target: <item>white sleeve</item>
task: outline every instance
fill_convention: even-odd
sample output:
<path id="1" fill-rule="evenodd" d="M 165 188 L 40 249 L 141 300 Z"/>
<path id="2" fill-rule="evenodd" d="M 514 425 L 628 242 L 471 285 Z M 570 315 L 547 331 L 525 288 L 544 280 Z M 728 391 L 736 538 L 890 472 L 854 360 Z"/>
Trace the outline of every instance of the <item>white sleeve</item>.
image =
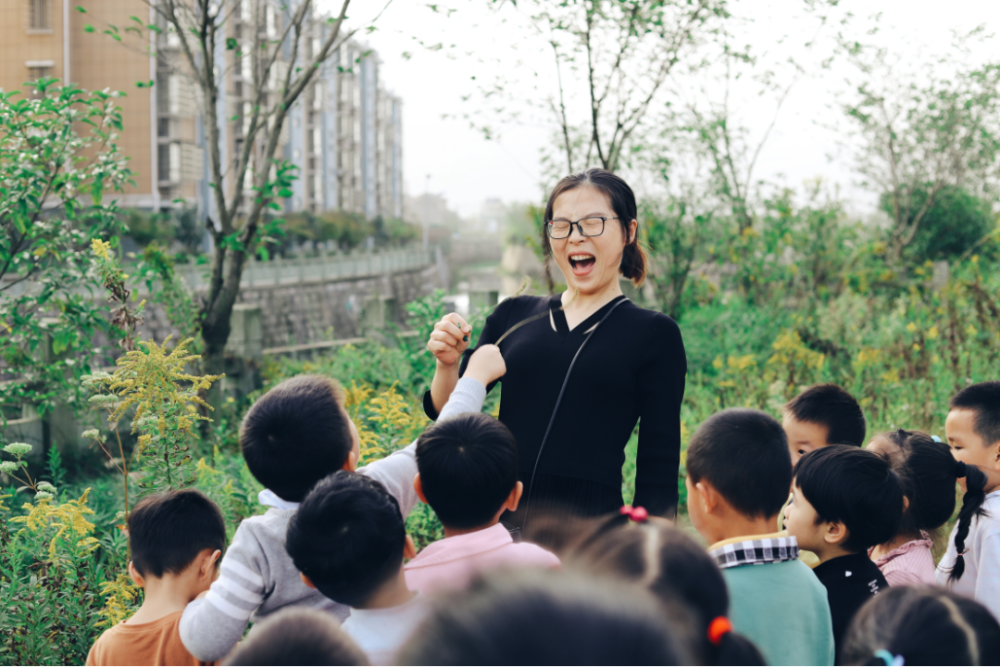
<path id="1" fill-rule="evenodd" d="M 380 482 L 397 501 L 405 519 L 419 500 L 412 484 L 417 473 L 417 467 L 415 455 L 416 440 L 408 446 L 385 458 L 360 468 L 356 471 Z M 461 378 L 439 415 L 438 422 L 463 413 L 481 411 L 486 395 L 486 387 L 477 380 L 470 378 Z"/>

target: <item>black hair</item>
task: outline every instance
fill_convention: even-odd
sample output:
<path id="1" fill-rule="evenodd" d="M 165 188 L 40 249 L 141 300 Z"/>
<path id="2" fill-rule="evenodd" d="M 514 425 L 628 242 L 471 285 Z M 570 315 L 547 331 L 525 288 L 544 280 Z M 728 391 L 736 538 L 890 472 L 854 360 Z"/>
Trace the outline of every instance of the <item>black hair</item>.
<path id="1" fill-rule="evenodd" d="M 280 383 L 259 398 L 249 410 L 243 421 L 240 433 L 240 445 L 249 470 L 259 482 L 286 501 L 300 502 L 317 482 L 345 465 L 353 446 L 348 416 L 342 407 L 341 389 L 331 378 L 315 375 L 301 375 Z"/>
<path id="2" fill-rule="evenodd" d="M 747 517 L 771 517 L 778 514 L 787 499 L 792 477 L 792 466 L 785 433 L 780 423 L 762 411 L 743 408 L 732 408 L 715 413 L 703 423 L 691 438 L 687 451 L 686 468 L 692 483 L 696 484 L 703 479 L 711 483 L 733 508 Z"/>
<path id="3" fill-rule="evenodd" d="M 864 447 L 866 428 L 866 422 L 862 409 L 853 396 L 836 384 L 819 384 L 808 388 L 799 394 L 784 406 L 785 411 L 794 417 L 796 421 L 818 424 L 827 428 L 827 443 L 850 445 L 858 447 Z"/>
<path id="4" fill-rule="evenodd" d="M 715 665 L 766 665 L 758 649 L 746 638 L 731 631 L 712 639 L 710 630 L 716 619 L 727 617 L 729 612 L 729 594 L 721 570 L 705 550 L 691 537 L 666 520 L 651 518 L 640 524 L 630 524 L 628 516 L 616 513 L 593 522 L 589 530 L 578 531 L 579 538 L 568 561 L 578 560 L 595 573 L 613 574 L 646 587 L 663 603 L 668 615 L 672 615 L 678 601 L 683 605 L 686 619 L 693 624 L 691 635 L 695 638 L 692 652 L 701 657 L 700 664 Z M 670 619 L 674 623 L 682 619 Z"/>
<path id="5" fill-rule="evenodd" d="M 466 413 L 431 426 L 417 440 L 416 457 L 423 492 L 429 504 L 445 527 L 460 529 L 469 529 L 483 526 L 494 518 L 518 482 L 518 454 L 514 438 L 509 429 L 492 416 L 482 413 Z"/>
<path id="6" fill-rule="evenodd" d="M 130 548 L 133 566 L 142 576 L 163 577 L 165 573 L 177 574 L 186 569 L 204 549 L 224 551 L 226 544 L 226 531 L 225 522 L 217 505 L 201 492 L 193 489 L 181 489 L 143 497 L 132 509 L 127 522 Z"/>
<path id="7" fill-rule="evenodd" d="M 795 468 L 795 484 L 817 513 L 817 521 L 843 522 L 849 534 L 842 545 L 844 549 L 855 553 L 888 541 L 897 534 L 903 512 L 903 488 L 899 477 L 893 470 L 887 458 L 873 452 L 847 445 L 832 445 L 805 454 Z"/>
<path id="8" fill-rule="evenodd" d="M 521 665 L 525 664 L 666 665 L 693 664 L 689 655 L 650 594 L 640 588 L 589 576 L 585 577 L 566 572 L 544 572 L 501 572 L 476 581 L 463 593 L 443 596 L 433 602 L 431 615 L 414 633 L 397 658 L 399 664 L 424 665 Z"/>
<path id="9" fill-rule="evenodd" d="M 559 181 L 549 196 L 545 210 L 544 226 L 552 220 L 554 204 L 559 195 L 581 186 L 589 186 L 595 188 L 607 196 L 622 228 L 625 245 L 619 271 L 626 278 L 631 280 L 636 287 L 641 286 L 644 281 L 648 263 L 647 256 L 639 241 L 638 228 L 633 238 L 629 241 L 631 222 L 637 219 L 637 206 L 634 192 L 622 178 L 611 172 L 600 168 L 592 168 L 585 171 L 566 176 Z M 551 244 L 547 231 L 543 228 L 541 233 L 542 237 L 542 245 L 546 259 L 545 272 L 551 286 L 551 275 L 549 271 L 549 262 L 552 253 Z"/>
<path id="10" fill-rule="evenodd" d="M 878 655 L 884 651 L 887 657 L 902 657 L 904 665 L 1000 665 L 1000 624 L 984 606 L 975 601 L 942 588 L 926 586 L 892 587 L 869 600 L 856 614 L 846 635 L 842 657 L 845 665 L 887 665 L 885 659 Z"/>
<path id="11" fill-rule="evenodd" d="M 396 501 L 379 482 L 353 472 L 339 471 L 317 483 L 290 520 L 286 537 L 286 549 L 298 570 L 307 576 L 323 595 L 337 602 L 354 607 L 364 603 L 383 584 L 398 573 L 402 565 L 406 534 L 403 517 Z"/>
<path id="12" fill-rule="evenodd" d="M 878 436 L 895 446 L 895 450 L 889 452 L 890 463 L 900 476 L 908 506 L 904 511 L 899 533 L 913 534 L 922 531 L 932 533 L 950 519 L 954 511 L 955 502 L 956 468 L 955 461 L 948 446 L 923 432 L 900 429 Z"/>
<path id="13" fill-rule="evenodd" d="M 318 666 L 333 665 L 353 665 L 360 666 L 369 664 L 366 655 L 341 628 L 335 617 L 328 613 L 315 609 L 299 607 L 292 607 L 280 611 L 254 626 L 253 631 L 222 664 L 247 666 L 292 665 Z"/>
<path id="14" fill-rule="evenodd" d="M 975 411 L 974 432 L 982 438 L 984 444 L 988 446 L 1000 441 L 1000 381 L 989 381 L 971 385 L 958 392 L 950 401 L 950 410 L 962 409 Z"/>

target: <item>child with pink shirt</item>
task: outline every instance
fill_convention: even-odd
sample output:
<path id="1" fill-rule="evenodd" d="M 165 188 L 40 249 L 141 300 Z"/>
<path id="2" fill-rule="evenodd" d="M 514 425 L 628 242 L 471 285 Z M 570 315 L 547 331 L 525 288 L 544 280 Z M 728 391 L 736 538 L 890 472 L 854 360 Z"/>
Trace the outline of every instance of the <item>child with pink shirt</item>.
<path id="1" fill-rule="evenodd" d="M 518 479 L 518 456 L 513 436 L 503 424 L 489 415 L 478 413 L 465 413 L 434 425 L 422 434 L 417 442 L 416 454 L 418 473 L 413 483 L 418 497 L 435 511 L 444 527 L 445 538 L 428 546 L 405 566 L 406 582 L 410 588 L 429 594 L 445 589 L 463 588 L 478 574 L 501 568 L 524 567 L 554 568 L 559 566 L 559 558 L 535 544 L 515 543 L 499 519 L 504 510 L 516 511 L 524 485 Z"/>
<path id="2" fill-rule="evenodd" d="M 891 541 L 869 548 L 869 556 L 877 565 L 890 586 L 919 585 L 934 585 L 936 565 L 932 554 L 933 538 L 937 531 L 953 514 L 956 501 L 955 491 L 958 479 L 954 460 L 948 446 L 923 432 L 900 429 L 875 436 L 867 446 L 868 450 L 887 456 L 893 468 L 901 478 L 906 504 L 900 528 Z"/>

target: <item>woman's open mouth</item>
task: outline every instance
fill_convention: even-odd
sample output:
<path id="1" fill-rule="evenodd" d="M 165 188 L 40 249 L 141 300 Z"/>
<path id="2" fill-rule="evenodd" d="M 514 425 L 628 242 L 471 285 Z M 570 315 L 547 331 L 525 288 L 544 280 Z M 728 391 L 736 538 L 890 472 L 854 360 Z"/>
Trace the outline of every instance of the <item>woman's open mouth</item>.
<path id="1" fill-rule="evenodd" d="M 591 254 L 587 253 L 574 253 L 569 256 L 569 260 L 574 276 L 584 276 L 590 273 L 594 266 L 596 261 L 595 257 Z"/>

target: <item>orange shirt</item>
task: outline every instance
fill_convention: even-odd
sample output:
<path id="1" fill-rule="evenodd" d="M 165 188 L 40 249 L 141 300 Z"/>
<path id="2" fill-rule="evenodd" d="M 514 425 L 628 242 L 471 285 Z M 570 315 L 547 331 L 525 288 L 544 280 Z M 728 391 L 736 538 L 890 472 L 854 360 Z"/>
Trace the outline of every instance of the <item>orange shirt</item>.
<path id="1" fill-rule="evenodd" d="M 184 646 L 179 635 L 179 625 L 183 611 L 178 611 L 152 622 L 134 625 L 122 623 L 108 629 L 95 642 L 88 655 L 86 665 L 102 666 L 133 665 L 163 666 L 168 665 L 187 665 L 194 666 L 215 664 L 198 661 Z"/>

